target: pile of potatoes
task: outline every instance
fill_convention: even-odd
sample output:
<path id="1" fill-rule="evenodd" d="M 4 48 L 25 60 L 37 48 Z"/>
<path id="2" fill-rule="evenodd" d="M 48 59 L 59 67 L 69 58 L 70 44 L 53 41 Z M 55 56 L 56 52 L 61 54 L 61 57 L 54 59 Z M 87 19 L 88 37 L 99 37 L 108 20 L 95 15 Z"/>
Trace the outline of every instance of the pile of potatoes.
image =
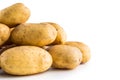
<path id="1" fill-rule="evenodd" d="M 2 70 L 9 74 L 14 75 L 27 75 L 39 73 L 47 71 L 49 68 L 66 69 L 73 69 L 80 65 L 85 63 L 89 61 L 90 59 L 90 48 L 85 44 L 81 42 L 75 41 L 66 41 L 67 37 L 65 32 L 63 28 L 59 25 L 53 22 L 30 23 L 25 23 L 28 19 L 30 16 L 30 10 L 22 3 L 16 3 L 0 11 L 0 66 Z"/>

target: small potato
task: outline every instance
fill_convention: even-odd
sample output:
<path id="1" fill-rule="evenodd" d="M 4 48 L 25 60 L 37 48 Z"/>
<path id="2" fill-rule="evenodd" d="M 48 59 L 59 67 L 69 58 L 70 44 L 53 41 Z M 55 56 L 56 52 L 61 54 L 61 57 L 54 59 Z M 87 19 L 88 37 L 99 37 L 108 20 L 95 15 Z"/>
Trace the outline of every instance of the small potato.
<path id="1" fill-rule="evenodd" d="M 49 24 L 51 24 L 54 28 L 55 26 L 55 28 L 57 31 L 57 36 L 55 40 L 52 44 L 64 44 L 66 41 L 67 37 L 66 33 L 63 28 L 59 25 L 55 23 L 51 22 L 45 22 Z"/>
<path id="2" fill-rule="evenodd" d="M 73 69 L 79 65 L 82 59 L 82 54 L 78 48 L 72 46 L 64 45 L 56 45 L 54 46 L 49 49 L 49 53 L 50 53 L 53 59 L 53 64 L 51 65 L 55 68 L 68 69 Z"/>
<path id="3" fill-rule="evenodd" d="M 13 43 L 20 45 L 28 45 L 39 46 L 43 46 L 51 44 L 55 39 L 57 35 L 57 32 L 55 28 L 49 24 L 45 24 L 43 23 L 39 24 L 35 23 L 37 24 L 33 23 L 26 23 L 19 25 L 12 31 L 11 35 L 11 39 Z"/>
<path id="4" fill-rule="evenodd" d="M 4 44 L 8 39 L 10 35 L 10 31 L 9 27 L 5 25 L 0 23 L 0 46 Z"/>
<path id="5" fill-rule="evenodd" d="M 30 16 L 30 10 L 22 3 L 17 3 L 15 4 L 14 4 L 0 11 L 0 23 L 2 23 L 8 25 L 10 27 L 14 27 L 19 24 L 26 22 Z"/>
<path id="6" fill-rule="evenodd" d="M 89 61 L 91 56 L 90 53 L 90 48 L 85 44 L 81 42 L 69 41 L 64 44 L 72 46 L 79 48 L 82 53 L 83 59 L 82 57 L 82 62 L 80 63 L 85 63 Z"/>
<path id="7" fill-rule="evenodd" d="M 8 49 L 1 54 L 1 67 L 6 73 L 14 75 L 28 75 L 38 73 L 43 72 L 47 70 L 51 67 L 52 63 L 52 58 L 50 54 L 48 52 L 41 48 L 34 46 L 17 46 L 19 47 L 15 47 Z"/>

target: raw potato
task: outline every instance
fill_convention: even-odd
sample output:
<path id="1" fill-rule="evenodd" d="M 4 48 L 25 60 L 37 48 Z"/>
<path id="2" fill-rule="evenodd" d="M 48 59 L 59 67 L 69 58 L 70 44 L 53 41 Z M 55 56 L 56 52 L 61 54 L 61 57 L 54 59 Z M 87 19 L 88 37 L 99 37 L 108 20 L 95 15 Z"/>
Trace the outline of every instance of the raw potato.
<path id="1" fill-rule="evenodd" d="M 20 25 L 19 25 L 13 30 L 11 34 L 11 38 L 12 42 L 13 42 L 20 45 L 30 45 L 39 46 L 43 46 L 51 44 L 55 39 L 57 35 L 57 32 L 55 28 L 49 24 L 40 23 L 42 24 L 38 23 L 40 24 L 35 23 L 37 24 L 33 23 L 25 23 Z"/>
<path id="2" fill-rule="evenodd" d="M 50 54 L 48 52 L 41 48 L 33 46 L 18 46 L 20 47 L 16 47 L 8 49 L 1 54 L 1 67 L 6 73 L 14 75 L 28 75 L 38 73 L 43 72 L 47 70 L 51 67 L 52 63 L 52 58 Z"/>
<path id="3" fill-rule="evenodd" d="M 49 49 L 49 53 L 50 53 L 53 59 L 53 64 L 51 65 L 55 68 L 68 69 L 73 69 L 77 67 L 80 63 L 82 59 L 82 54 L 78 48 L 72 46 L 64 45 L 56 45 L 54 46 Z"/>
<path id="4" fill-rule="evenodd" d="M 0 23 L 2 23 L 8 25 L 9 27 L 13 27 L 19 24 L 26 22 L 30 16 L 30 11 L 24 4 L 20 3 L 15 3 L 17 4 L 14 4 L 0 11 Z"/>
<path id="5" fill-rule="evenodd" d="M 91 56 L 90 53 L 90 48 L 85 44 L 81 42 L 70 41 L 65 43 L 67 45 L 69 45 L 79 48 L 82 53 L 83 59 L 82 57 L 82 62 L 80 63 L 85 63 L 89 61 Z"/>
<path id="6" fill-rule="evenodd" d="M 64 44 L 66 41 L 67 37 L 66 33 L 63 28 L 59 25 L 55 23 L 51 22 L 45 22 L 49 24 L 51 24 L 54 28 L 55 26 L 55 28 L 57 31 L 57 36 L 55 40 L 52 44 Z"/>
<path id="7" fill-rule="evenodd" d="M 0 23 L 0 46 L 5 43 L 8 39 L 10 35 L 10 31 L 8 26 L 5 25 Z"/>

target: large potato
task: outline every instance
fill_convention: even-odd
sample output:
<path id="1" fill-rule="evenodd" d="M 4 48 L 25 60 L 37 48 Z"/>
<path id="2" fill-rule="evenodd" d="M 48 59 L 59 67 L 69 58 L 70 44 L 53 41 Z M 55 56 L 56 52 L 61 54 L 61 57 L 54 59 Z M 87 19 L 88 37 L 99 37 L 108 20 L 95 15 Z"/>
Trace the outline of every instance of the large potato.
<path id="1" fill-rule="evenodd" d="M 51 24 L 54 28 L 55 26 L 55 28 L 57 31 L 57 36 L 55 40 L 52 44 L 64 44 L 66 41 L 67 37 L 66 33 L 63 28 L 59 25 L 55 23 L 51 22 L 45 22 L 49 24 Z"/>
<path id="2" fill-rule="evenodd" d="M 10 35 L 10 31 L 8 26 L 5 25 L 0 23 L 0 46 L 5 43 L 8 39 Z"/>
<path id="3" fill-rule="evenodd" d="M 20 25 L 19 25 L 13 30 L 11 34 L 11 38 L 12 42 L 17 43 L 15 44 L 25 45 L 29 45 L 40 46 L 44 46 L 49 44 L 53 42 L 55 39 L 57 35 L 57 32 L 55 28 L 49 24 L 45 24 L 43 23 L 39 24 L 35 23 L 37 24 L 33 23 L 25 23 Z"/>
<path id="4" fill-rule="evenodd" d="M 82 59 L 82 54 L 78 48 L 66 45 L 56 45 L 54 46 L 49 49 L 49 53 L 50 53 L 53 59 L 53 64 L 51 65 L 55 68 L 68 69 L 72 69 L 78 66 L 80 63 Z"/>
<path id="5" fill-rule="evenodd" d="M 33 74 L 46 71 L 47 70 L 51 67 L 52 62 L 52 58 L 51 56 L 48 52 L 41 48 L 33 46 L 20 46 L 16 47 L 8 49 L 1 54 L 1 67 L 6 73 L 14 75 L 26 75 Z"/>
<path id="6" fill-rule="evenodd" d="M 82 57 L 82 62 L 80 63 L 85 63 L 89 61 L 91 56 L 90 53 L 90 48 L 85 44 L 81 42 L 71 41 L 69 41 L 64 44 L 69 45 L 79 48 L 82 53 L 83 59 Z"/>
<path id="7" fill-rule="evenodd" d="M 23 23 L 27 21 L 30 15 L 30 11 L 24 4 L 20 3 L 15 3 L 17 4 L 14 4 L 0 11 L 0 23 L 2 23 L 8 25 L 9 27 L 13 27 L 19 24 Z"/>

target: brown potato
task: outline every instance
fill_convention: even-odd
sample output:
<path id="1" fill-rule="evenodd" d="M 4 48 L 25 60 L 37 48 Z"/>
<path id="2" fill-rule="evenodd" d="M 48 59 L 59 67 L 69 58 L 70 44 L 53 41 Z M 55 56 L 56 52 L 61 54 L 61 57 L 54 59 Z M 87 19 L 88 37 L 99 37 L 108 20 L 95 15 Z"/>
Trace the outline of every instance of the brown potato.
<path id="1" fill-rule="evenodd" d="M 64 44 L 66 41 L 67 37 L 66 33 L 63 28 L 59 25 L 55 23 L 51 22 L 44 22 L 50 24 L 57 30 L 57 36 L 55 40 L 52 44 Z"/>
<path id="2" fill-rule="evenodd" d="M 15 4 L 14 4 L 0 11 L 0 23 L 2 23 L 8 25 L 9 27 L 13 27 L 19 24 L 26 22 L 30 16 L 30 10 L 22 3 L 17 3 Z"/>
<path id="3" fill-rule="evenodd" d="M 0 23 L 0 46 L 4 44 L 8 39 L 10 35 L 10 31 L 8 26 L 5 25 Z"/>
<path id="4" fill-rule="evenodd" d="M 85 44 L 81 42 L 71 41 L 69 41 L 64 44 L 69 45 L 79 48 L 82 53 L 83 59 L 82 57 L 82 62 L 80 63 L 85 63 L 89 61 L 91 56 L 90 53 L 90 48 Z"/>
<path id="5" fill-rule="evenodd" d="M 26 23 L 19 25 L 12 31 L 11 35 L 11 39 L 13 43 L 21 45 L 30 45 L 39 46 L 43 46 L 51 44 L 55 39 L 57 35 L 57 32 L 55 28 L 49 24 L 42 24 L 44 23 L 39 24 L 35 23 L 37 24 L 33 23 Z"/>
<path id="6" fill-rule="evenodd" d="M 68 69 L 73 69 L 77 67 L 80 63 L 82 59 L 82 54 L 78 48 L 72 46 L 64 45 L 56 45 L 54 46 L 49 49 L 49 53 L 50 53 L 53 59 L 53 64 L 51 65 L 55 68 Z"/>
<path id="7" fill-rule="evenodd" d="M 47 70 L 51 67 L 52 63 L 52 58 L 50 54 L 48 52 L 41 48 L 34 46 L 17 46 L 19 47 L 15 47 L 8 49 L 1 54 L 1 67 L 6 73 L 14 75 L 28 75 L 38 73 L 43 72 Z"/>

